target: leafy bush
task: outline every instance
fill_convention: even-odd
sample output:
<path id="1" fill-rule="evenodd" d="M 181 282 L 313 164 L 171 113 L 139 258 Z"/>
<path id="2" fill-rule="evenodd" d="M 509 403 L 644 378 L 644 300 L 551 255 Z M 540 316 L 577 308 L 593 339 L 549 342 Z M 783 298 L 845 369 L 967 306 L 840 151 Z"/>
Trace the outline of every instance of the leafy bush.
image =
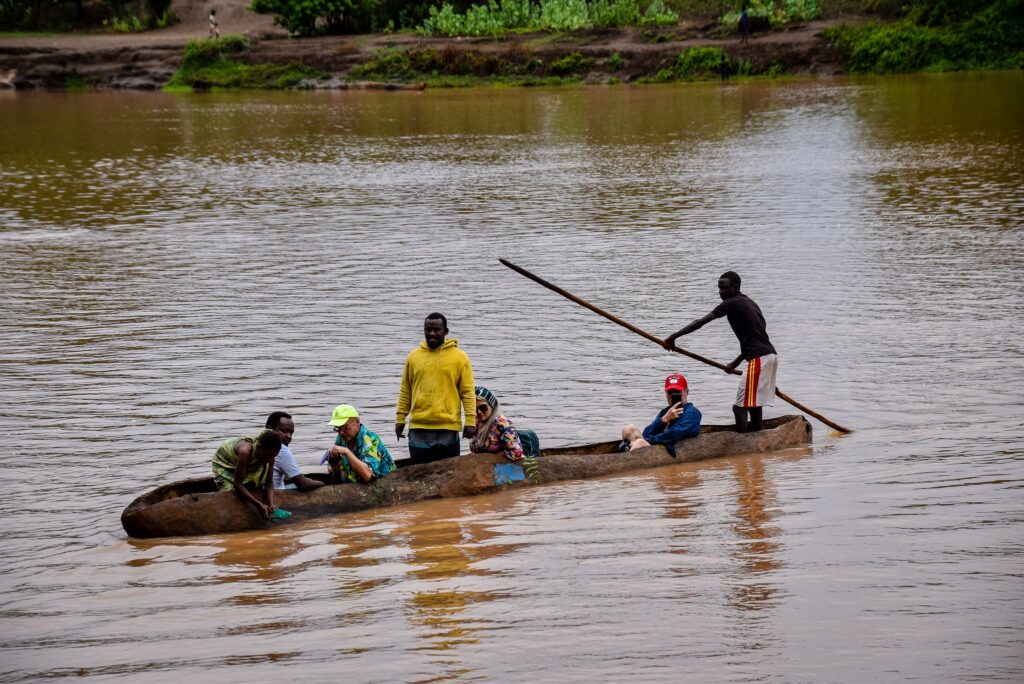
<path id="1" fill-rule="evenodd" d="M 611 28 L 627 26 L 636 24 L 640 18 L 639 7 L 636 0 L 593 0 L 589 9 L 592 26 L 596 28 Z"/>
<path id="2" fill-rule="evenodd" d="M 723 63 L 728 63 L 728 58 L 726 54 L 721 48 L 713 47 L 692 47 L 679 54 L 673 69 L 680 78 L 690 78 L 698 75 L 717 74 L 720 70 Z"/>
<path id="3" fill-rule="evenodd" d="M 568 30 L 576 30 L 582 28 L 588 24 L 589 16 L 586 0 L 541 0 L 540 15 L 540 27 L 557 31 Z"/>
<path id="4" fill-rule="evenodd" d="M 579 52 L 574 52 L 569 55 L 551 62 L 548 66 L 547 71 L 550 75 L 559 76 L 565 76 L 571 74 L 580 72 L 588 68 L 593 63 L 593 59 L 582 56 Z"/>
<path id="5" fill-rule="evenodd" d="M 186 44 L 182 65 L 166 86 L 172 89 L 181 88 L 207 89 L 212 88 L 290 88 L 299 84 L 303 79 L 322 76 L 321 72 L 301 64 L 246 64 L 236 59 L 248 49 L 246 38 L 232 34 L 216 40 L 193 40 Z"/>
<path id="6" fill-rule="evenodd" d="M 785 11 L 788 21 L 808 21 L 818 19 L 822 16 L 822 6 L 820 0 L 785 0 Z"/>
<path id="7" fill-rule="evenodd" d="M 680 80 L 697 80 L 716 77 L 730 69 L 730 62 L 727 54 L 721 48 L 713 47 L 691 47 L 680 53 L 672 67 L 658 72 L 652 80 L 656 82 L 668 82 Z"/>
<path id="8" fill-rule="evenodd" d="M 996 0 L 983 10 L 963 21 L 943 26 L 924 26 L 907 19 L 895 23 L 831 27 L 824 34 L 844 56 L 850 72 L 885 73 L 923 70 L 938 71 L 979 68 L 1024 68 L 1024 0 Z"/>
<path id="9" fill-rule="evenodd" d="M 679 15 L 667 7 L 662 0 L 653 0 L 648 6 L 641 19 L 640 23 L 644 25 L 673 25 L 679 23 Z"/>

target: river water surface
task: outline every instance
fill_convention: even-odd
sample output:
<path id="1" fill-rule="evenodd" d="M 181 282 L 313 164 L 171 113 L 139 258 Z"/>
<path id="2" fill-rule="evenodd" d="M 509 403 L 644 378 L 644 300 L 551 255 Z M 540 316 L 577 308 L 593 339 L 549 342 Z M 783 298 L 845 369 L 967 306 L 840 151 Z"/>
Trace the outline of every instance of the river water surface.
<path id="1" fill-rule="evenodd" d="M 1024 72 L 854 80 L 550 90 L 249 94 L 0 93 L 0 514 L 0 681 L 69 677 L 161 682 L 187 675 L 197 681 L 726 681 L 730 682 L 1021 681 L 1024 677 L 1024 351 L 1020 287 L 1024 254 Z M 292 447 L 309 470 L 331 437 L 325 424 L 335 403 L 353 402 L 398 455 L 391 428 L 403 358 L 419 341 L 423 315 L 437 309 L 514 422 L 536 429 L 547 447 L 611 439 L 623 422 L 649 420 L 661 405 L 663 376 L 683 371 L 706 423 L 729 422 L 735 379 L 660 349 L 502 268 L 496 258 L 506 257 L 661 336 L 713 308 L 718 274 L 732 268 L 764 311 L 780 357 L 779 388 L 856 431 L 843 438 L 816 422 L 814 447 L 323 519 L 257 533 L 145 541 L 127 540 L 118 515 L 135 496 L 163 482 L 208 474 L 211 453 L 226 436 L 253 433 L 272 409 L 292 411 L 299 429 Z M 723 320 L 682 340 L 693 351 L 729 362 L 739 347 Z M 794 411 L 780 401 L 767 415 Z"/>

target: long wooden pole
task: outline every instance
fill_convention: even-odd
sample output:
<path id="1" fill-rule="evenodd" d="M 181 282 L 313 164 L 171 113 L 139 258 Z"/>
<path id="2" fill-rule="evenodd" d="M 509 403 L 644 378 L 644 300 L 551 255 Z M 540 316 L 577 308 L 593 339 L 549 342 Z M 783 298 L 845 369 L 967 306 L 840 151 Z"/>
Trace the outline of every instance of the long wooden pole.
<path id="1" fill-rule="evenodd" d="M 727 372 L 737 376 L 743 373 L 735 369 L 730 369 L 725 365 L 716 361 L 673 345 L 669 346 L 661 339 L 596 306 L 558 286 L 505 259 L 498 259 L 502 264 L 531 280 L 592 311 L 617 324 L 653 342 L 666 349 L 680 354 Z M 842 433 L 851 433 L 850 429 L 844 427 L 826 418 L 820 414 L 777 389 L 775 394 L 788 403 L 825 424 Z"/>

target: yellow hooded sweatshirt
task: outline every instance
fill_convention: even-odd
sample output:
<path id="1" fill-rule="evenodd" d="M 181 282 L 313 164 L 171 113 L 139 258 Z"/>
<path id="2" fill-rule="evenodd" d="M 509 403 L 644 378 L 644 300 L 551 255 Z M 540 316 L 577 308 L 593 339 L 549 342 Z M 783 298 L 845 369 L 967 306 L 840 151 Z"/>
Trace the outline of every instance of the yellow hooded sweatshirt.
<path id="1" fill-rule="evenodd" d="M 438 349 L 430 349 L 425 340 L 408 355 L 405 364 L 396 412 L 396 424 L 404 424 L 408 416 L 411 429 L 442 429 L 458 431 L 462 429 L 461 410 L 465 412 L 466 426 L 475 426 L 475 401 L 474 380 L 469 358 L 457 345 L 457 339 L 447 339 Z"/>

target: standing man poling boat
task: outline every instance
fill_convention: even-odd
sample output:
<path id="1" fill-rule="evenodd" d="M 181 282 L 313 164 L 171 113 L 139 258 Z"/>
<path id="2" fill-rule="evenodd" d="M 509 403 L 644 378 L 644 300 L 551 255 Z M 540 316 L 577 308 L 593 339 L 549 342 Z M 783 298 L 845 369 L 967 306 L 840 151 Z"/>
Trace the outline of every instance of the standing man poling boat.
<path id="1" fill-rule="evenodd" d="M 762 423 L 762 406 L 771 405 L 776 389 L 777 354 L 767 335 L 764 317 L 756 302 L 740 292 L 741 278 L 736 272 L 728 271 L 719 278 L 718 287 L 722 302 L 709 314 L 692 322 L 664 340 L 668 347 L 674 346 L 676 339 L 700 328 L 716 318 L 727 317 L 730 325 L 740 343 L 742 353 L 727 367 L 729 372 L 734 370 L 743 360 L 747 360 L 747 367 L 740 385 L 733 411 L 738 432 L 759 431 Z"/>
<path id="2" fill-rule="evenodd" d="M 395 430 L 398 440 L 403 437 L 407 419 L 409 423 L 409 451 L 413 463 L 424 463 L 460 455 L 459 429 L 465 438 L 470 439 L 476 435 L 474 379 L 469 358 L 457 345 L 457 339 L 444 339 L 449 332 L 446 317 L 439 313 L 430 313 L 424 321 L 424 341 L 409 354 L 405 363 L 397 405 Z"/>

